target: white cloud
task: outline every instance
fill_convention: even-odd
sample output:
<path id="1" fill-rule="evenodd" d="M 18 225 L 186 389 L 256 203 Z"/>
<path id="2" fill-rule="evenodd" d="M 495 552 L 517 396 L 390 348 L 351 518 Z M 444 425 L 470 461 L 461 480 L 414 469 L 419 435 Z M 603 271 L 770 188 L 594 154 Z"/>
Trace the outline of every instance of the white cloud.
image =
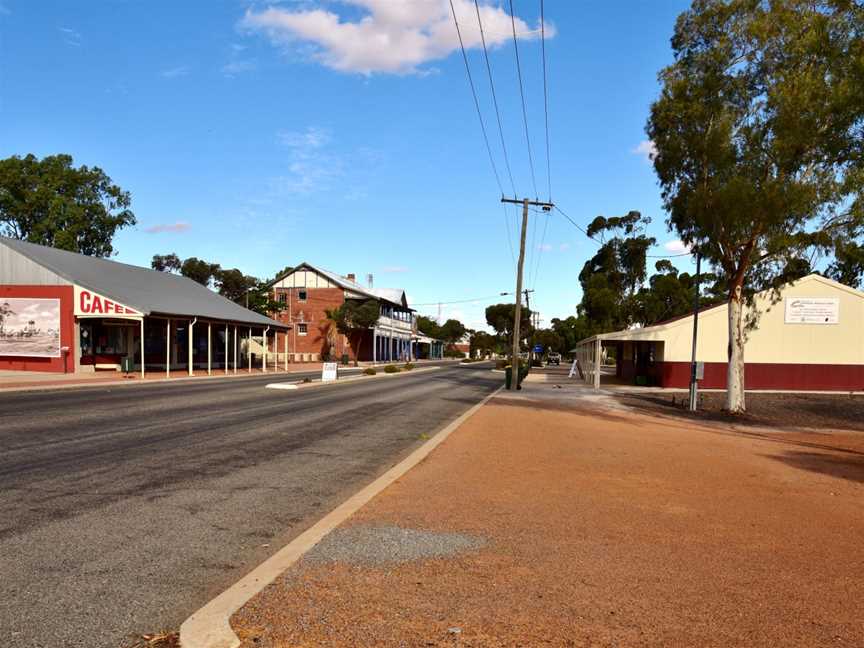
<path id="1" fill-rule="evenodd" d="M 160 72 L 160 76 L 168 79 L 180 77 L 188 75 L 191 71 L 191 66 L 185 65 L 178 66 L 166 69 Z"/>
<path id="2" fill-rule="evenodd" d="M 410 74 L 430 72 L 419 67 L 426 63 L 445 58 L 460 47 L 448 0 L 340 0 L 338 4 L 362 11 L 364 15 L 355 21 L 319 7 L 295 9 L 272 7 L 259 11 L 248 9 L 239 26 L 246 31 L 264 33 L 273 44 L 291 48 L 334 70 L 367 75 L 378 73 Z M 512 41 L 510 16 L 499 7 L 484 3 L 480 8 L 487 44 L 493 48 Z M 465 48 L 479 47 L 481 43 L 474 3 L 470 0 L 453 0 Z M 537 30 L 531 30 L 523 20 L 515 18 L 517 36 L 522 39 L 538 38 Z M 547 22 L 546 37 L 554 36 L 555 28 Z"/>
<path id="3" fill-rule="evenodd" d="M 82 44 L 82 38 L 80 33 L 72 28 L 64 27 L 60 27 L 58 28 L 62 35 L 64 42 L 68 45 L 77 47 Z"/>
<path id="4" fill-rule="evenodd" d="M 646 161 L 653 161 L 657 154 L 657 149 L 655 143 L 651 140 L 642 140 L 635 148 L 631 150 L 631 153 L 638 155 L 643 156 Z"/>
<path id="5" fill-rule="evenodd" d="M 191 226 L 188 222 L 182 221 L 178 221 L 174 223 L 160 224 L 156 224 L 145 228 L 144 231 L 149 234 L 166 233 L 183 233 L 189 230 Z"/>
<path id="6" fill-rule="evenodd" d="M 403 273 L 408 271 L 408 268 L 404 266 L 384 266 L 381 271 L 385 273 Z"/>
<path id="7" fill-rule="evenodd" d="M 302 148 L 306 147 L 316 149 L 322 148 L 332 141 L 332 133 L 327 129 L 314 126 L 309 126 L 303 131 L 286 131 L 282 130 L 277 133 L 277 138 L 280 143 L 290 148 Z"/>
<path id="8" fill-rule="evenodd" d="M 331 179 L 342 174 L 344 165 L 342 158 L 327 151 L 327 147 L 332 143 L 333 137 L 328 129 L 314 126 L 310 126 L 301 131 L 278 131 L 276 137 L 278 142 L 289 149 L 288 173 L 274 179 L 272 184 L 278 194 L 306 194 L 326 188 Z"/>
<path id="9" fill-rule="evenodd" d="M 540 244 L 536 247 L 539 251 L 546 252 L 551 251 L 553 246 L 550 244 L 546 243 L 544 244 Z M 514 317 L 515 319 L 515 314 Z"/>
<path id="10" fill-rule="evenodd" d="M 673 254 L 683 254 L 691 252 L 691 247 L 680 240 L 677 239 L 669 241 L 664 244 L 664 249 L 669 252 Z"/>
<path id="11" fill-rule="evenodd" d="M 255 61 L 251 60 L 234 60 L 222 66 L 221 70 L 224 76 L 228 78 L 233 78 L 238 75 L 256 69 L 257 65 Z"/>
<path id="12" fill-rule="evenodd" d="M 564 252 L 570 249 L 570 247 L 571 247 L 569 243 L 563 243 L 559 245 L 559 250 L 560 252 Z"/>

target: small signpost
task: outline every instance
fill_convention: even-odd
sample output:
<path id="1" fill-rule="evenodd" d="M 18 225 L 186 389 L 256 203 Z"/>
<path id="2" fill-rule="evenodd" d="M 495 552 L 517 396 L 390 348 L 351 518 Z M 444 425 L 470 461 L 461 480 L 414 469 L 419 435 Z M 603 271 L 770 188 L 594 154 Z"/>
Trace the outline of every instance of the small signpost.
<path id="1" fill-rule="evenodd" d="M 338 380 L 338 363 L 334 362 L 327 362 L 323 363 L 322 370 L 322 382 L 330 382 Z"/>

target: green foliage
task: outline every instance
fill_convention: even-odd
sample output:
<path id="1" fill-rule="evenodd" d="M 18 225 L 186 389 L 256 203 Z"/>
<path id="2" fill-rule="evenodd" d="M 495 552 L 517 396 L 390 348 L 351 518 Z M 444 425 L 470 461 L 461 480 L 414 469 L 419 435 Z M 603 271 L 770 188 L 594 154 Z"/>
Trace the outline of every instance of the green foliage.
<path id="1" fill-rule="evenodd" d="M 485 315 L 488 325 L 494 329 L 498 335 L 503 336 L 508 345 L 512 343 L 512 329 L 515 318 L 515 304 L 497 304 L 486 307 L 485 311 Z M 523 340 L 530 336 L 533 327 L 531 325 L 531 311 L 523 305 L 520 315 L 520 335 Z"/>
<path id="2" fill-rule="evenodd" d="M 418 331 L 425 335 L 435 339 L 441 339 L 441 328 L 435 320 L 429 317 L 421 315 L 418 315 L 416 319 L 416 323 Z"/>
<path id="3" fill-rule="evenodd" d="M 444 350 L 443 354 L 445 358 L 464 358 L 464 352 L 457 349 L 453 347 L 448 347 Z"/>
<path id="4" fill-rule="evenodd" d="M 184 276 L 204 286 L 209 286 L 214 283 L 220 272 L 221 268 L 219 264 L 210 263 L 195 257 L 191 257 L 182 262 L 180 273 Z"/>
<path id="5" fill-rule="evenodd" d="M 580 340 L 590 337 L 591 325 L 582 317 L 569 316 L 565 319 L 555 318 L 551 320 L 551 327 L 554 332 L 559 335 L 562 340 L 562 344 L 563 352 L 568 352 L 573 349 Z"/>
<path id="6" fill-rule="evenodd" d="M 608 217 L 599 216 L 589 225 L 588 232 L 593 236 L 601 236 L 602 244 L 593 257 L 585 263 L 579 276 L 583 295 L 578 311 L 588 324 L 588 334 L 603 332 L 625 328 L 634 322 L 634 296 L 646 279 L 647 273 L 646 269 L 647 251 L 657 241 L 652 237 L 645 236 L 644 229 L 651 222 L 637 211 L 632 211 L 622 217 Z"/>
<path id="7" fill-rule="evenodd" d="M 440 328 L 440 334 L 439 339 L 441 339 L 448 344 L 455 344 L 464 337 L 467 331 L 466 327 L 459 321 L 455 319 L 448 319 Z"/>
<path id="8" fill-rule="evenodd" d="M 377 300 L 369 299 L 362 301 L 349 299 L 337 308 L 327 311 L 327 318 L 334 323 L 338 332 L 350 338 L 355 338 L 355 358 L 359 358 L 364 333 L 376 324 L 380 315 L 380 308 Z"/>
<path id="9" fill-rule="evenodd" d="M 111 242 L 117 230 L 134 225 L 137 220 L 130 209 L 131 195 L 113 183 L 100 167 L 74 167 L 72 157 L 66 154 L 47 156 L 41 159 L 29 153 L 26 157 L 14 156 L 0 161 L 0 234 L 17 239 L 92 256 L 107 257 L 114 252 Z"/>
<path id="10" fill-rule="evenodd" d="M 860 245 L 853 241 L 839 242 L 835 250 L 835 260 L 828 268 L 826 274 L 830 278 L 842 283 L 856 288 L 860 288 L 864 274 L 864 246 Z"/>
<path id="11" fill-rule="evenodd" d="M 557 352 L 562 353 L 566 351 L 563 337 L 553 329 L 540 329 L 534 332 L 532 340 L 532 344 L 539 344 L 543 346 L 545 352 Z"/>
<path id="12" fill-rule="evenodd" d="M 415 365 L 411 362 L 407 362 L 403 365 L 402 370 L 409 371 L 413 369 L 414 369 Z"/>
<path id="13" fill-rule="evenodd" d="M 368 375 L 376 375 L 377 373 L 376 369 L 372 367 L 367 367 L 363 370 L 363 374 Z"/>
<path id="14" fill-rule="evenodd" d="M 660 73 L 662 95 L 653 105 L 646 130 L 658 150 L 654 162 L 670 224 L 685 242 L 694 244 L 718 272 L 730 298 L 777 284 L 780 277 L 797 275 L 811 252 L 827 253 L 861 237 L 864 218 L 864 64 L 864 12 L 859 2 L 824 0 L 788 0 L 770 3 L 754 0 L 698 0 L 678 19 L 673 38 L 674 62 Z M 840 250 L 834 275 L 856 279 L 855 261 Z"/>
<path id="15" fill-rule="evenodd" d="M 165 272 L 172 272 L 179 273 L 182 266 L 182 261 L 175 252 L 165 255 L 153 255 L 151 262 L 151 268 L 158 271 Z"/>
<path id="16" fill-rule="evenodd" d="M 480 356 L 484 357 L 495 353 L 499 346 L 503 346 L 497 337 L 483 331 L 476 331 L 471 334 L 469 342 L 469 348 L 471 356 Z"/>
<path id="17" fill-rule="evenodd" d="M 397 373 L 401 370 L 400 369 L 394 365 L 390 364 L 389 364 L 384 367 L 384 372 L 388 374 L 392 374 Z"/>

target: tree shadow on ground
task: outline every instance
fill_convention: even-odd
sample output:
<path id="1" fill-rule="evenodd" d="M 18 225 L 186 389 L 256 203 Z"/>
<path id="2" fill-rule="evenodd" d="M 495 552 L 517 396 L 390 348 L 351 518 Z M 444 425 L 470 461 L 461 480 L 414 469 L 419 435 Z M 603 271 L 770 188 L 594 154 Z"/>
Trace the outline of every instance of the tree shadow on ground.
<path id="1" fill-rule="evenodd" d="M 778 394 L 756 393 L 747 395 L 748 411 L 742 414 L 731 414 L 723 409 L 725 393 L 701 393 L 699 410 L 694 413 L 686 409 L 686 394 L 616 394 L 617 400 L 636 411 L 648 414 L 661 414 L 685 420 L 722 423 L 745 427 L 771 427 L 779 429 L 799 429 L 804 428 L 813 433 L 836 430 L 864 431 L 864 397 L 859 396 L 808 394 Z"/>
<path id="2" fill-rule="evenodd" d="M 792 467 L 847 480 L 864 483 L 864 455 L 859 454 L 839 456 L 834 454 L 794 451 L 787 451 L 782 455 L 763 455 L 768 458 L 776 460 Z"/>

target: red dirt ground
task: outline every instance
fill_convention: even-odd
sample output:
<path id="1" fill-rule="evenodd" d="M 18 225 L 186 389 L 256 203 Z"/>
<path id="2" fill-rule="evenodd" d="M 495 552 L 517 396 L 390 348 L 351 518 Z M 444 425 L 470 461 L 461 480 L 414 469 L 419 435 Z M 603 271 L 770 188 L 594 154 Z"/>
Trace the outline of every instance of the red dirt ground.
<path id="1" fill-rule="evenodd" d="M 487 539 L 486 546 L 457 556 L 384 566 L 300 563 L 251 602 L 231 620 L 245 646 L 674 646 L 725 647 L 734 646 L 864 646 L 864 552 L 864 434 L 768 432 L 613 411 L 564 411 L 561 407 L 496 399 L 479 411 L 428 458 L 350 519 L 348 525 L 393 524 L 404 528 L 465 533 Z"/>

